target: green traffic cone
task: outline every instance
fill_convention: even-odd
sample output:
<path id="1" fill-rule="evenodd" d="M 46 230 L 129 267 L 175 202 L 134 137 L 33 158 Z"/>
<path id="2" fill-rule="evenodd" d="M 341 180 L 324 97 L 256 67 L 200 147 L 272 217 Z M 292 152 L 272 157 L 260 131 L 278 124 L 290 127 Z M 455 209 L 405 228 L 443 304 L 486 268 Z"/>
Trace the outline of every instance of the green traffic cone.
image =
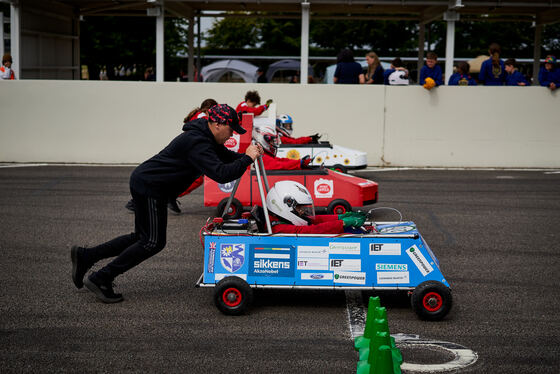
<path id="1" fill-rule="evenodd" d="M 360 348 L 369 347 L 369 340 L 374 334 L 372 330 L 372 322 L 376 319 L 375 315 L 376 311 L 376 308 L 380 307 L 380 300 L 379 295 L 375 297 L 369 297 L 368 309 L 366 318 L 366 322 L 364 330 L 364 334 L 355 338 L 355 342 L 354 347 L 357 352 Z"/>
<path id="2" fill-rule="evenodd" d="M 358 361 L 357 365 L 357 369 L 356 373 L 359 374 L 370 374 L 371 368 L 370 364 L 366 361 Z"/>
<path id="3" fill-rule="evenodd" d="M 369 363 L 371 368 L 370 373 L 379 374 L 400 374 L 400 364 L 397 368 L 393 363 L 392 355 L 390 346 L 386 345 L 383 345 L 378 348 L 377 354 L 373 355 L 374 358 L 373 363 Z"/>
<path id="4" fill-rule="evenodd" d="M 391 338 L 388 332 L 377 332 L 375 337 L 371 338 L 369 347 L 360 349 L 359 354 L 359 360 L 367 360 L 371 364 L 374 357 L 369 353 L 373 352 L 377 352 L 379 347 L 383 345 L 390 345 L 390 340 Z"/>

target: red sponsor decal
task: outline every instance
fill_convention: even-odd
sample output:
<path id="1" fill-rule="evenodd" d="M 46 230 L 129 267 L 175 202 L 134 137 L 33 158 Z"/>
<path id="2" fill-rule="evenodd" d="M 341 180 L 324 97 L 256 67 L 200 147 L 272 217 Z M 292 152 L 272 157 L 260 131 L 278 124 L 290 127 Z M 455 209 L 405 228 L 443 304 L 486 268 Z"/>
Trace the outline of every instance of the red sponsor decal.
<path id="1" fill-rule="evenodd" d="M 317 187 L 317 192 L 322 194 L 326 194 L 330 192 L 331 191 L 331 187 L 327 184 L 322 183 L 324 184 L 319 184 Z"/>
<path id="2" fill-rule="evenodd" d="M 224 145 L 228 148 L 232 148 L 236 146 L 237 144 L 237 140 L 232 137 L 230 137 L 225 143 Z"/>

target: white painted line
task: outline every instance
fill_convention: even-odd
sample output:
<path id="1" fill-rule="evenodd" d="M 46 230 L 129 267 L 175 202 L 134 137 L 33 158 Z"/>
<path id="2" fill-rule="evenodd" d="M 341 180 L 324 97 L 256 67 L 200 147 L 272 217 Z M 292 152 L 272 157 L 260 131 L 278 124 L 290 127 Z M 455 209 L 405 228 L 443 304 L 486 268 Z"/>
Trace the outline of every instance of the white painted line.
<path id="1" fill-rule="evenodd" d="M 0 165 L 0 168 L 13 168 L 26 167 L 30 167 L 45 166 L 49 164 L 41 163 L 35 163 L 31 164 L 31 163 L 29 164 L 10 164 Z"/>
<path id="2" fill-rule="evenodd" d="M 560 173 L 560 171 L 550 171 L 550 169 L 540 168 L 486 168 L 464 167 L 369 167 L 362 169 L 358 169 L 348 170 L 349 174 L 364 172 L 369 172 L 373 171 L 377 172 L 394 171 L 419 170 L 441 170 L 464 171 L 514 171 L 537 172 L 545 172 L 545 174 L 553 174 Z"/>
<path id="3" fill-rule="evenodd" d="M 363 335 L 364 330 L 365 326 L 365 321 L 367 312 L 364 307 L 360 290 L 352 290 L 350 291 L 345 291 L 347 310 L 348 324 L 349 322 L 350 339 L 353 340 L 357 337 Z"/>
<path id="4" fill-rule="evenodd" d="M 6 163 L 4 164 L 0 163 L 0 168 L 10 168 L 27 167 L 50 166 L 65 166 L 69 167 L 76 166 L 85 167 L 83 166 L 92 167 L 135 167 L 139 164 L 105 164 L 83 163 Z"/>

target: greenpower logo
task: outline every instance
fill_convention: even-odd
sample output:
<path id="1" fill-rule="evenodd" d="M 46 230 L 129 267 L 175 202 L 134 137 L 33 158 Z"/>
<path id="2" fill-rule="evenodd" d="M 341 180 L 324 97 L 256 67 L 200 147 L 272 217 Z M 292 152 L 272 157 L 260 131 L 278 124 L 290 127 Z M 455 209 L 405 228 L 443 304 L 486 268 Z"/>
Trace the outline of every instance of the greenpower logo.
<path id="1" fill-rule="evenodd" d="M 412 246 L 410 249 L 410 252 L 414 252 L 415 250 Z"/>
<path id="2" fill-rule="evenodd" d="M 340 275 L 339 277 L 339 274 L 335 274 L 334 278 L 335 276 L 335 279 L 339 279 Z"/>

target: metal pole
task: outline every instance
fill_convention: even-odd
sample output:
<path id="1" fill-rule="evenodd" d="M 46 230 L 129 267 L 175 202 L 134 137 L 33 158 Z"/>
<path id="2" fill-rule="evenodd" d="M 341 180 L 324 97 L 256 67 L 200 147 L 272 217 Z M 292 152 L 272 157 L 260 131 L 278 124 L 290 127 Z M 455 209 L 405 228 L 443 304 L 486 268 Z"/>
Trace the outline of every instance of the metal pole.
<path id="1" fill-rule="evenodd" d="M 542 35 L 543 25 L 539 23 L 538 18 L 535 24 L 534 47 L 533 75 L 533 85 L 539 85 L 540 83 L 538 77 L 539 72 L 540 68 L 541 50 L 541 39 Z"/>
<path id="2" fill-rule="evenodd" d="M 447 21 L 446 49 L 445 74 L 444 80 L 448 80 L 453 73 L 454 47 L 455 27 L 455 23 L 459 18 L 459 14 L 454 11 L 448 11 L 444 13 L 444 20 Z"/>
<path id="3" fill-rule="evenodd" d="M 420 80 L 420 71 L 423 66 L 424 62 L 425 37 L 425 23 L 421 21 L 419 25 L 419 38 L 418 51 L 417 78 L 418 83 Z"/>
<path id="4" fill-rule="evenodd" d="M 307 84 L 308 76 L 309 36 L 309 19 L 310 3 L 305 0 L 301 3 L 302 11 L 302 18 L 301 41 L 301 54 L 300 77 L 300 82 L 303 86 Z"/>
<path id="5" fill-rule="evenodd" d="M 196 64 L 198 77 L 200 77 L 201 63 L 201 22 L 200 11 L 199 11 L 197 19 L 197 60 Z"/>
<path id="6" fill-rule="evenodd" d="M 189 25 L 188 28 L 188 70 L 187 68 L 188 74 L 188 81 L 193 83 L 194 79 L 194 15 L 191 13 L 188 20 Z"/>
<path id="7" fill-rule="evenodd" d="M 256 162 L 254 163 L 257 176 L 257 181 L 260 195 L 265 217 L 267 228 L 268 233 L 272 235 L 272 232 L 270 220 L 268 210 L 266 203 L 266 199 L 263 187 L 263 183 L 261 179 L 261 174 L 259 169 L 259 164 L 260 163 Z M 261 156 L 259 156 L 260 160 Z"/>
<path id="8" fill-rule="evenodd" d="M 156 82 L 164 82 L 164 16 L 165 10 L 163 0 L 160 6 L 160 14 L 156 18 Z"/>
<path id="9" fill-rule="evenodd" d="M 259 157 L 258 160 L 260 168 L 261 168 L 265 186 L 267 194 L 270 189 L 268 181 L 266 172 L 262 158 L 263 157 Z"/>
<path id="10" fill-rule="evenodd" d="M 12 57 L 13 63 L 11 68 L 14 72 L 16 79 L 21 79 L 21 69 L 20 42 L 21 18 L 19 2 L 18 3 L 12 2 L 10 6 L 10 26 L 11 48 L 10 53 Z"/>
<path id="11" fill-rule="evenodd" d="M 0 56 L 3 56 L 4 54 L 4 16 L 3 12 L 0 12 Z"/>

